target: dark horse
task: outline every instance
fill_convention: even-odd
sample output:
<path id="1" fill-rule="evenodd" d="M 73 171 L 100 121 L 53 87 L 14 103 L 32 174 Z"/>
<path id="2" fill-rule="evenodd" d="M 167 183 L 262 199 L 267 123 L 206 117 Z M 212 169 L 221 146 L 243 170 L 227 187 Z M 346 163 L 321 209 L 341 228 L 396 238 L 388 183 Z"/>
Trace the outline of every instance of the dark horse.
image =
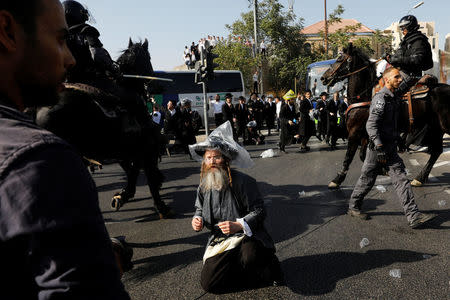
<path id="1" fill-rule="evenodd" d="M 346 118 L 348 133 L 348 144 L 342 170 L 338 173 L 337 177 L 330 182 L 329 188 L 338 188 L 345 179 L 347 172 L 359 145 L 361 145 L 360 158 L 364 160 L 368 142 L 368 137 L 365 127 L 369 114 L 370 103 L 373 89 L 378 82 L 376 75 L 375 64 L 371 62 L 367 56 L 350 44 L 338 58 L 334 64 L 325 72 L 321 79 L 324 84 L 331 85 L 348 77 L 348 88 L 347 93 L 349 105 Z M 415 186 L 420 186 L 427 181 L 431 169 L 443 150 L 443 133 L 450 133 L 450 85 L 434 83 L 430 85 L 428 95 L 417 99 L 412 99 L 411 113 L 409 112 L 407 99 L 402 101 L 399 125 L 402 132 L 407 135 L 406 147 L 413 143 L 428 147 L 430 157 L 427 163 L 420 173 L 414 179 L 411 184 Z M 410 119 L 415 120 L 410 124 Z"/>
<path id="2" fill-rule="evenodd" d="M 118 160 L 127 175 L 127 187 L 120 193 L 128 196 L 123 200 L 112 199 L 116 209 L 128 199 L 134 196 L 136 180 L 141 168 L 143 169 L 147 178 L 147 182 L 160 218 L 172 216 L 173 212 L 162 200 L 159 191 L 164 177 L 158 168 L 159 143 L 161 139 L 160 132 L 153 124 L 146 110 L 142 96 L 145 92 L 143 80 L 120 78 L 115 82 L 107 83 L 105 88 L 101 90 L 88 85 L 78 84 L 66 84 L 66 88 L 60 95 L 60 100 L 57 105 L 38 109 L 36 121 L 39 125 L 53 132 L 73 145 L 82 156 L 100 161 L 108 159 Z M 141 43 L 133 43 L 130 38 L 128 48 L 119 56 L 118 63 L 122 73 L 136 75 L 151 75 L 153 71 L 148 50 L 148 41 Z"/>

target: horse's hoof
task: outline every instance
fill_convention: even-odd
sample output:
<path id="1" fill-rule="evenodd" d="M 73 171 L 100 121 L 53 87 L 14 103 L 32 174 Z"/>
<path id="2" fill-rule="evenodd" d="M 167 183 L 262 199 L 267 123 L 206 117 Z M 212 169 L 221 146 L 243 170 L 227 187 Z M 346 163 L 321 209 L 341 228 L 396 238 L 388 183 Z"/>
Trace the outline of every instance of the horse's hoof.
<path id="1" fill-rule="evenodd" d="M 421 182 L 415 179 L 411 182 L 411 184 L 412 186 L 419 187 L 423 185 Z"/>
<path id="2" fill-rule="evenodd" d="M 335 189 L 339 188 L 340 185 L 335 183 L 335 181 L 334 183 L 333 181 L 329 183 L 328 188 L 331 189 Z"/>
<path id="3" fill-rule="evenodd" d="M 169 209 L 167 212 L 163 213 L 160 212 L 159 214 L 159 218 L 162 220 L 163 219 L 170 219 L 175 218 L 176 214 L 175 213 L 172 209 Z"/>
<path id="4" fill-rule="evenodd" d="M 120 209 L 122 205 L 121 196 L 119 195 L 115 195 L 112 199 L 111 204 L 111 208 L 116 211 L 120 211 L 118 210 Z"/>

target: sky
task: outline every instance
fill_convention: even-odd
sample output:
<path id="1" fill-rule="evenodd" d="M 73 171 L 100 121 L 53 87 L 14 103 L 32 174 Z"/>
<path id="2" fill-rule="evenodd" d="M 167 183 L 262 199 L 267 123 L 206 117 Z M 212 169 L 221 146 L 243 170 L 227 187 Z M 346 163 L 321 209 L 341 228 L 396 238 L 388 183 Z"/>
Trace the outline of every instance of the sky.
<path id="1" fill-rule="evenodd" d="M 94 25 L 101 33 L 100 39 L 113 58 L 117 58 L 122 50 L 128 45 L 129 38 L 136 40 L 147 38 L 153 66 L 155 70 L 170 70 L 184 63 L 182 55 L 185 46 L 208 35 L 213 35 L 226 37 L 229 33 L 225 26 L 232 23 L 240 18 L 241 13 L 250 11 L 249 0 L 197 0 L 191 1 L 177 0 L 77 0 L 87 6 L 95 21 Z M 327 14 L 331 13 L 340 3 L 344 7 L 345 11 L 341 17 L 347 19 L 355 19 L 372 29 L 385 29 L 408 13 L 415 15 L 419 21 L 435 21 L 435 31 L 439 34 L 439 48 L 443 50 L 445 35 L 450 33 L 450 0 L 425 0 L 423 5 L 415 9 L 411 10 L 414 5 L 420 2 L 419 0 L 327 0 Z M 294 12 L 297 16 L 303 18 L 305 27 L 324 19 L 324 0 L 280 0 L 281 4 L 287 9 L 289 2 L 294 2 Z"/>

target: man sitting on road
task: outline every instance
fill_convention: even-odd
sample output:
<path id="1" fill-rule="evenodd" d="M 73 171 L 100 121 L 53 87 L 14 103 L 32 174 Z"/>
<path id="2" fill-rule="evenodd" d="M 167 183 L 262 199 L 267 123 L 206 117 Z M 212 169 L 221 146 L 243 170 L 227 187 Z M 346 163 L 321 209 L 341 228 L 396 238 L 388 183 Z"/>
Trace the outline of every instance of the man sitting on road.
<path id="1" fill-rule="evenodd" d="M 397 122 L 399 115 L 399 103 L 398 98 L 394 93 L 402 81 L 402 78 L 398 69 L 394 68 L 389 68 L 382 73 L 385 84 L 383 89 L 373 97 L 368 120 L 366 126 L 370 141 L 365 160 L 361 171 L 361 175 L 355 186 L 350 201 L 348 215 L 362 219 L 368 219 L 368 214 L 361 212 L 362 203 L 364 198 L 372 188 L 375 183 L 377 175 L 381 169 L 386 169 L 392 181 L 392 183 L 403 206 L 404 212 L 411 228 L 417 228 L 428 222 L 436 216 L 432 214 L 424 214 L 419 211 L 414 199 L 414 195 L 407 177 L 404 164 L 397 152 L 397 142 L 399 139 L 399 134 Z"/>
<path id="2" fill-rule="evenodd" d="M 275 253 L 274 243 L 264 227 L 265 212 L 263 199 L 260 194 L 255 180 L 247 175 L 231 169 L 229 164 L 233 163 L 242 168 L 251 167 L 253 163 L 248 152 L 233 140 L 233 133 L 230 123 L 226 122 L 212 132 L 206 141 L 190 146 L 190 150 L 193 157 L 202 162 L 199 186 L 195 203 L 196 210 L 192 222 L 192 228 L 196 231 L 201 231 L 206 226 L 211 232 L 203 259 L 203 266 L 201 274 L 201 284 L 204 290 L 209 292 L 220 293 L 243 287 L 281 283 L 282 277 L 280 265 Z"/>

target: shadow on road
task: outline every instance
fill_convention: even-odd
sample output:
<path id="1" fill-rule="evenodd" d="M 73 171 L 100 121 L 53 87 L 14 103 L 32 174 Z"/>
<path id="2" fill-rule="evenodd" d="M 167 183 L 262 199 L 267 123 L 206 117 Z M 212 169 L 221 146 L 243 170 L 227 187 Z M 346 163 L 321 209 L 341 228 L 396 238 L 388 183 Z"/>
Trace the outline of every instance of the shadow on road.
<path id="1" fill-rule="evenodd" d="M 208 235 L 205 231 L 205 233 L 193 235 L 194 236 L 179 239 L 175 239 L 156 243 L 130 243 L 128 244 L 134 248 L 147 248 L 145 249 L 161 246 L 184 244 L 189 244 L 198 245 L 198 247 L 179 252 L 157 256 L 153 256 L 136 260 L 132 262 L 136 267 L 127 273 L 126 281 L 145 281 L 159 274 L 174 268 L 179 269 L 185 268 L 190 264 L 196 262 L 200 262 L 204 251 Z"/>
<path id="2" fill-rule="evenodd" d="M 343 252 L 335 252 L 324 254 L 296 257 L 287 259 L 282 262 L 282 266 L 285 274 L 294 274 L 296 275 L 286 279 L 288 287 L 296 294 L 307 295 L 323 295 L 331 292 L 336 288 L 336 283 L 342 279 L 356 275 L 369 270 L 388 266 L 394 263 L 401 262 L 414 262 L 423 260 L 424 253 L 420 253 L 406 250 L 370 250 L 365 253 Z"/>

